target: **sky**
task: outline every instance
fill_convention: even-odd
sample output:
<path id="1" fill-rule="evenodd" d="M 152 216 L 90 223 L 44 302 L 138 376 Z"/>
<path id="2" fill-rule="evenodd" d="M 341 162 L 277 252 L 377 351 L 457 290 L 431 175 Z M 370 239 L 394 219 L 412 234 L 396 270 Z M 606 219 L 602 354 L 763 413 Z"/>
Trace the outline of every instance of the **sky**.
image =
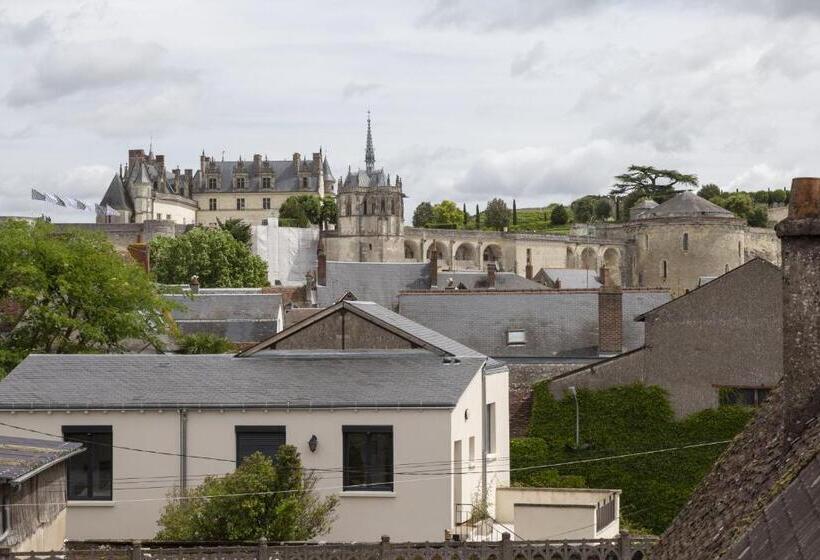
<path id="1" fill-rule="evenodd" d="M 31 187 L 97 203 L 130 148 L 152 148 L 172 167 L 197 168 L 200 152 L 228 160 L 265 153 L 270 159 L 289 159 L 294 151 L 307 155 L 323 147 L 336 177 L 363 164 L 367 110 L 371 110 L 377 166 L 403 179 L 408 218 L 418 202 L 451 199 L 472 209 L 497 195 L 522 207 L 569 201 L 586 194 L 605 193 L 618 173 L 635 163 L 678 169 L 730 190 L 787 187 L 792 176 L 820 176 L 820 103 L 820 2 L 809 0 L 533 0 L 297 1 L 243 0 L 38 1 L 0 0 L 0 167 L 0 215 L 40 215 L 45 206 L 29 199 Z M 93 214 L 47 207 L 54 221 L 93 221 Z"/>

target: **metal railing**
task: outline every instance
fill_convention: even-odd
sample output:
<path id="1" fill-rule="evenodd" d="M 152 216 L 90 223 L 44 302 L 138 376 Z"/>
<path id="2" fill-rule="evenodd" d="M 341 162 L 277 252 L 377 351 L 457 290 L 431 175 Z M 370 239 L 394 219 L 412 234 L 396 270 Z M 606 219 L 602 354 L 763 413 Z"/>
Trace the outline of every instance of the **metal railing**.
<path id="1" fill-rule="evenodd" d="M 616 520 L 617 512 L 616 503 L 617 505 L 616 495 L 612 494 L 606 499 L 598 503 L 596 509 L 596 531 L 600 531 Z"/>

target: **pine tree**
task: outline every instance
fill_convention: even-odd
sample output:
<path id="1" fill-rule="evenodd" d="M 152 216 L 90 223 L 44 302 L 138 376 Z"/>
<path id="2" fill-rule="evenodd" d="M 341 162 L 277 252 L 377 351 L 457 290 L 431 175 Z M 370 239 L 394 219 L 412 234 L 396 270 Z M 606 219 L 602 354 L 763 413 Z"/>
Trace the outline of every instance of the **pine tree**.
<path id="1" fill-rule="evenodd" d="M 476 229 L 480 229 L 480 211 L 479 206 L 480 205 L 476 204 L 476 213 L 475 215 Z"/>
<path id="2" fill-rule="evenodd" d="M 513 225 L 517 225 L 517 215 L 516 202 L 514 198 L 512 208 L 512 221 Z"/>
<path id="3" fill-rule="evenodd" d="M 468 223 L 468 214 L 466 208 L 466 203 L 463 203 L 463 211 L 462 209 L 463 215 L 463 224 L 465 228 L 467 227 Z"/>

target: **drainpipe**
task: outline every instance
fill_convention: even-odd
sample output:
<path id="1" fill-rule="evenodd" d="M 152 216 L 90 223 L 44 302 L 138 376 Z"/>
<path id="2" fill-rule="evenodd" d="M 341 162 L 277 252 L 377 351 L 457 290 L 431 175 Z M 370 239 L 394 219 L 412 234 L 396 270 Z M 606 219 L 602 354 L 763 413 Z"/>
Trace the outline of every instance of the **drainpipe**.
<path id="1" fill-rule="evenodd" d="M 488 489 L 487 471 L 488 439 L 488 431 L 486 409 L 486 370 L 487 358 L 482 364 L 480 372 L 481 376 L 481 399 L 482 403 L 481 408 L 482 436 L 482 460 L 481 487 L 482 505 L 487 505 Z"/>
<path id="2" fill-rule="evenodd" d="M 186 492 L 187 472 L 187 409 L 179 409 L 179 437 L 180 459 L 179 485 L 182 493 Z"/>

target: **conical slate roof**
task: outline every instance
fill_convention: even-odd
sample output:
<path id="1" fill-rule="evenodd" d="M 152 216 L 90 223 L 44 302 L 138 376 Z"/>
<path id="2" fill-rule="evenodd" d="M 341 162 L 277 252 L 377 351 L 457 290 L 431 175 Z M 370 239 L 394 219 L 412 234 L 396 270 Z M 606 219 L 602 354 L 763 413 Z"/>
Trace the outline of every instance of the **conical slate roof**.
<path id="1" fill-rule="evenodd" d="M 135 166 L 133 171 L 130 177 L 132 184 L 153 184 L 148 167 L 144 162 L 139 162 L 139 165 Z"/>
<path id="2" fill-rule="evenodd" d="M 100 203 L 101 206 L 109 206 L 117 210 L 131 211 L 129 199 L 119 174 L 115 174 L 105 194 Z"/>
<path id="3" fill-rule="evenodd" d="M 729 218 L 735 218 L 733 213 L 704 199 L 689 191 L 684 191 L 654 208 L 641 212 L 639 219 L 690 217 Z"/>

